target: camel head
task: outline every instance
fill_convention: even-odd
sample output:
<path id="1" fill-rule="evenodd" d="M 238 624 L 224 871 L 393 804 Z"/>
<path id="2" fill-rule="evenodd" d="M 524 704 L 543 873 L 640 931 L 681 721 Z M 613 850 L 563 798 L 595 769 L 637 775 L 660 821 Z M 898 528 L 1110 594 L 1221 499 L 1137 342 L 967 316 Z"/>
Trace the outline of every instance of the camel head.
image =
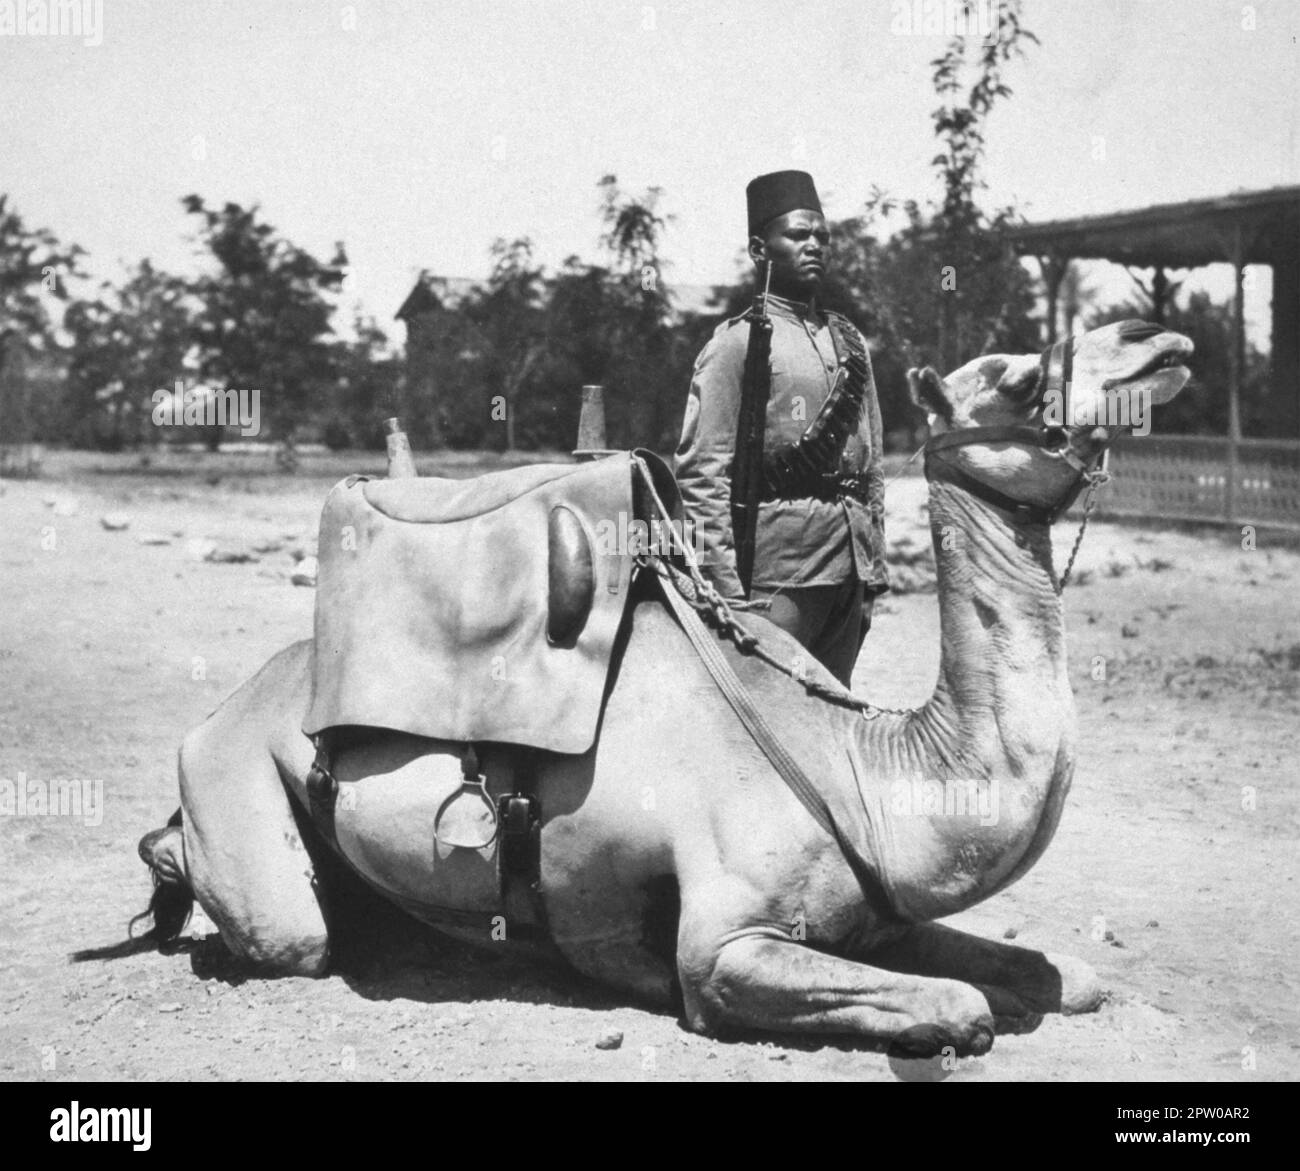
<path id="1" fill-rule="evenodd" d="M 1078 482 L 1080 465 L 1091 466 L 1108 444 L 1124 431 L 1148 432 L 1150 407 L 1170 401 L 1191 377 L 1185 363 L 1192 353 L 1193 343 L 1183 335 L 1143 321 L 1129 320 L 1094 329 L 1065 341 L 1043 355 L 989 355 L 972 360 L 943 379 L 930 367 L 907 372 L 913 400 L 928 413 L 932 437 L 977 428 L 1031 427 L 1040 433 L 1047 429 L 1051 443 L 1039 445 L 994 438 L 946 448 L 934 457 L 981 483 L 1013 499 L 1050 510 L 1060 503 Z"/>

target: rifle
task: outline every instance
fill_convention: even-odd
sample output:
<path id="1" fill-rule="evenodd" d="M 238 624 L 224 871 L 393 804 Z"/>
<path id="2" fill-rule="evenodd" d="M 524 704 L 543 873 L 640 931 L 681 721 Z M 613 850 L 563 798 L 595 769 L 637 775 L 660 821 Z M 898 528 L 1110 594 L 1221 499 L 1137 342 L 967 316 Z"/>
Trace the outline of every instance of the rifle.
<path id="1" fill-rule="evenodd" d="M 763 457 L 766 415 L 771 379 L 770 365 L 772 325 L 767 309 L 772 264 L 768 260 L 763 287 L 745 317 L 750 329 L 744 366 L 730 489 L 730 502 L 738 575 L 747 598 L 753 574 L 758 509 L 764 485 Z"/>

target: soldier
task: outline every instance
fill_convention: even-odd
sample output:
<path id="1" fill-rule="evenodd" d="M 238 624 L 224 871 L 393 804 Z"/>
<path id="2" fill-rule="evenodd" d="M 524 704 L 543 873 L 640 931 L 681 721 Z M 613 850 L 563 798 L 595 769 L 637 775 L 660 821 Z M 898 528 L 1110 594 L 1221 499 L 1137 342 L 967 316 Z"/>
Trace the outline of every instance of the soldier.
<path id="1" fill-rule="evenodd" d="M 882 429 L 873 375 L 863 336 L 841 315 L 823 310 L 817 302 L 830 264 L 830 237 L 811 176 L 798 170 L 759 176 L 747 186 L 749 253 L 768 296 L 759 298 L 753 312 L 722 323 L 697 358 L 674 468 L 686 503 L 698 529 L 704 571 L 723 597 L 765 614 L 799 641 L 846 686 L 869 625 L 874 597 L 889 587 L 884 563 Z M 733 472 L 746 457 L 762 473 L 754 478 L 757 509 L 748 509 L 731 494 Z M 736 450 L 745 399 L 758 403 L 750 451 Z M 764 316 L 770 324 L 770 362 L 761 361 L 766 346 Z"/>

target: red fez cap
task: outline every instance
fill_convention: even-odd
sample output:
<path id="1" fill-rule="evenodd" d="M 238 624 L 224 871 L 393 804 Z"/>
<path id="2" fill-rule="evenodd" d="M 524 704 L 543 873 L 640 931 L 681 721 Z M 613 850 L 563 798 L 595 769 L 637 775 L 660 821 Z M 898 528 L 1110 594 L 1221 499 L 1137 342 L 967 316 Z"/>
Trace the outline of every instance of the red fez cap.
<path id="1" fill-rule="evenodd" d="M 820 213 L 822 209 L 811 175 L 799 170 L 785 170 L 762 175 L 752 180 L 747 186 L 748 226 L 750 236 L 760 234 L 763 227 L 772 220 L 791 211 L 802 209 L 812 210 Z"/>

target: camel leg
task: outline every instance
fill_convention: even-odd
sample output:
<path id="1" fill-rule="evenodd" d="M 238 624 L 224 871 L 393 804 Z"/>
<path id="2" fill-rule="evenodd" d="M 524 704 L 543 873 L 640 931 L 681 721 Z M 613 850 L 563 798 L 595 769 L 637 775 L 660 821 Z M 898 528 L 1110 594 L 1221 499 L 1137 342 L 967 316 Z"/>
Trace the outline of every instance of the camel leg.
<path id="1" fill-rule="evenodd" d="M 280 773 L 281 765 L 305 770 L 310 766 L 312 747 L 296 728 L 305 702 L 310 645 L 301 642 L 280 653 L 183 742 L 180 757 L 180 781 L 184 822 L 184 856 L 189 886 L 232 952 L 268 969 L 285 974 L 319 975 L 328 960 L 328 933 L 313 868 Z"/>
<path id="2" fill-rule="evenodd" d="M 995 1022 L 988 1002 L 976 988 L 958 981 L 910 977 L 817 951 L 775 933 L 753 932 L 742 934 L 733 932 L 718 947 L 691 947 L 684 939 L 679 945 L 679 968 L 688 1023 L 699 1032 L 712 1032 L 727 1026 L 784 1032 L 846 1034 L 889 1045 L 896 1052 L 910 1056 L 932 1056 L 950 1045 L 958 1056 L 983 1054 L 992 1046 Z"/>
<path id="3" fill-rule="evenodd" d="M 1053 1012 L 1069 1014 L 1096 1011 L 1104 998 L 1104 991 L 1091 966 L 1072 956 L 1045 953 L 981 938 L 940 924 L 926 923 L 912 926 L 896 939 L 873 948 L 862 957 L 891 970 L 922 976 L 962 980 L 983 987 L 999 1015 L 1012 1016 Z"/>

